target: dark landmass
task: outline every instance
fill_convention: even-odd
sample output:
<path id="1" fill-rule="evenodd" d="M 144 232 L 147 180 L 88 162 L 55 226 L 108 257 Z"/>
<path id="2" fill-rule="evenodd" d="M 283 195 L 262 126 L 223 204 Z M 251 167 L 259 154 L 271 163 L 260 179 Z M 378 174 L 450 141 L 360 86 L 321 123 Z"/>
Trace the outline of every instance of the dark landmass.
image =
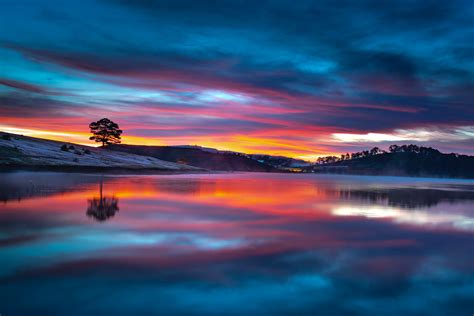
<path id="1" fill-rule="evenodd" d="M 339 157 L 334 156 L 320 157 L 315 164 L 292 158 L 267 155 L 245 154 L 195 146 L 153 146 L 131 145 L 110 145 L 104 148 L 99 148 L 42 139 L 0 132 L 0 171 L 23 170 L 44 171 L 92 172 L 137 173 L 163 173 L 217 171 L 278 172 L 336 173 L 345 174 L 410 176 L 425 177 L 474 178 L 474 157 L 452 153 L 446 154 L 429 147 L 421 147 L 414 145 L 390 146 L 388 152 L 375 147 L 370 150 L 349 154 L 344 154 Z"/>
<path id="2" fill-rule="evenodd" d="M 342 159 L 332 162 L 317 164 L 303 169 L 304 172 L 339 173 L 370 175 L 389 175 L 406 176 L 429 177 L 470 178 L 474 178 L 474 156 L 461 155 L 453 153 L 448 154 L 442 153 L 435 149 L 410 145 L 399 146 L 393 145 L 390 152 L 379 152 L 362 156 L 357 153 L 356 158 Z"/>
<path id="3" fill-rule="evenodd" d="M 247 155 L 241 153 L 231 152 L 224 152 L 191 146 L 152 146 L 130 145 L 111 145 L 106 148 L 112 151 L 119 151 L 139 155 L 148 156 L 171 162 L 189 165 L 215 171 L 241 171 L 264 172 L 276 172 L 281 170 L 270 165 L 251 158 Z"/>

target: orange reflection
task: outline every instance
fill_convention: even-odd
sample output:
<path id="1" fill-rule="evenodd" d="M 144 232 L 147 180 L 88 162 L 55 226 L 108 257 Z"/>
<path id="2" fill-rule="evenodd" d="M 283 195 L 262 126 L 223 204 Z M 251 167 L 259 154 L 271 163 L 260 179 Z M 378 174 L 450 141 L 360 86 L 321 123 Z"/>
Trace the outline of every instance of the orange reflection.
<path id="1" fill-rule="evenodd" d="M 77 244 L 104 245 L 110 253 L 129 254 L 131 250 L 137 252 L 141 263 L 153 265 L 172 266 L 211 262 L 218 260 L 234 260 L 247 257 L 298 252 L 346 249 L 351 251 L 377 249 L 385 249 L 397 251 L 401 248 L 412 250 L 423 245 L 421 239 L 429 229 L 462 235 L 472 230 L 472 216 L 460 209 L 451 208 L 453 214 L 440 216 L 428 211 L 401 211 L 390 205 L 379 206 L 385 202 L 372 199 L 370 203 L 356 199 L 364 194 L 351 194 L 343 193 L 341 180 L 305 175 L 238 173 L 234 174 L 139 176 L 103 176 L 103 185 L 99 176 L 66 174 L 72 178 L 77 177 L 80 181 L 57 191 L 40 191 L 37 196 L 32 188 L 36 185 L 41 187 L 51 181 L 25 183 L 25 199 L 13 199 L 0 206 L 0 219 L 17 220 L 21 228 L 26 223 L 39 223 L 50 227 L 50 234 L 58 239 L 65 238 L 62 234 L 66 231 Z M 88 215 L 102 222 L 91 221 Z M 102 258 L 103 252 L 95 254 Z M 414 259 L 406 256 L 408 262 Z"/>

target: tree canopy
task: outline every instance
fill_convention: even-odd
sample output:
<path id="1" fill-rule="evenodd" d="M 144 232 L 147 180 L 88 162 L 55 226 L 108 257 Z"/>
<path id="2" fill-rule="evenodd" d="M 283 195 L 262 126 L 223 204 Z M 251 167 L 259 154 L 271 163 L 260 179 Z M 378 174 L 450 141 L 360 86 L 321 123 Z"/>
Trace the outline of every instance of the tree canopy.
<path id="1" fill-rule="evenodd" d="M 106 145 L 113 144 L 117 144 L 121 142 L 121 135 L 123 131 L 119 129 L 119 125 L 112 121 L 107 118 L 104 118 L 98 121 L 89 124 L 90 130 L 93 135 L 89 139 L 102 144 L 102 148 Z"/>

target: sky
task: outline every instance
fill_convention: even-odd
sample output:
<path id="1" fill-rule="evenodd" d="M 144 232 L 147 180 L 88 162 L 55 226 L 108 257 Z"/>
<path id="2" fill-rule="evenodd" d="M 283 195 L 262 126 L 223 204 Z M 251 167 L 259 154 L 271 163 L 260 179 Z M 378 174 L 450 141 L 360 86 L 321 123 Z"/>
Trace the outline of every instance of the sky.
<path id="1" fill-rule="evenodd" d="M 0 130 L 39 137 L 90 144 L 88 124 L 105 117 L 117 122 L 124 131 L 122 142 L 132 144 L 163 145 L 196 145 L 250 153 L 268 153 L 312 160 L 320 156 L 352 152 L 375 146 L 385 148 L 390 144 L 416 144 L 435 147 L 445 152 L 474 153 L 474 5 L 472 1 L 282 1 L 203 1 L 189 0 L 155 1 L 149 0 L 127 1 L 123 0 L 39 1 L 3 0 L 0 4 Z"/>

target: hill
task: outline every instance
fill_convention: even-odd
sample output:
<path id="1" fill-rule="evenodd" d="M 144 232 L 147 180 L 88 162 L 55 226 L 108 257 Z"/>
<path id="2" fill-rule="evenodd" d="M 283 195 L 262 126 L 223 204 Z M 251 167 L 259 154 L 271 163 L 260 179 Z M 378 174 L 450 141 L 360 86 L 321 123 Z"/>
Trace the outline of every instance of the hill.
<path id="1" fill-rule="evenodd" d="M 307 167 L 311 165 L 311 163 L 304 160 L 287 157 L 281 156 L 277 156 L 261 154 L 249 154 L 248 156 L 253 159 L 258 161 L 272 166 L 278 169 L 285 170 L 293 170 L 302 168 Z"/>
<path id="2" fill-rule="evenodd" d="M 453 153 L 447 154 L 432 148 L 423 147 L 419 147 L 415 145 L 404 145 L 402 146 L 392 145 L 389 152 L 375 150 L 373 154 L 368 151 L 352 154 L 351 158 L 335 160 L 330 158 L 328 163 L 323 163 L 317 164 L 305 169 L 306 172 L 320 172 L 383 175 L 419 176 L 432 177 L 474 178 L 474 156 L 461 155 Z"/>
<path id="3" fill-rule="evenodd" d="M 42 139 L 0 132 L 0 168 L 4 170 L 11 170 L 17 168 L 40 169 L 84 170 L 99 169 L 130 169 L 134 170 L 145 169 L 167 171 L 197 171 L 202 169 L 191 166 L 161 160 L 156 158 L 137 155 L 129 153 L 106 150 L 106 149 Z"/>
<path id="4" fill-rule="evenodd" d="M 149 156 L 168 161 L 196 166 L 201 168 L 219 171 L 244 171 L 265 172 L 278 171 L 278 169 L 268 164 L 255 160 L 244 154 L 233 152 L 224 152 L 207 148 L 203 148 L 196 146 L 153 146 L 131 145 L 111 145 L 106 148 L 112 151 L 117 151 Z"/>

